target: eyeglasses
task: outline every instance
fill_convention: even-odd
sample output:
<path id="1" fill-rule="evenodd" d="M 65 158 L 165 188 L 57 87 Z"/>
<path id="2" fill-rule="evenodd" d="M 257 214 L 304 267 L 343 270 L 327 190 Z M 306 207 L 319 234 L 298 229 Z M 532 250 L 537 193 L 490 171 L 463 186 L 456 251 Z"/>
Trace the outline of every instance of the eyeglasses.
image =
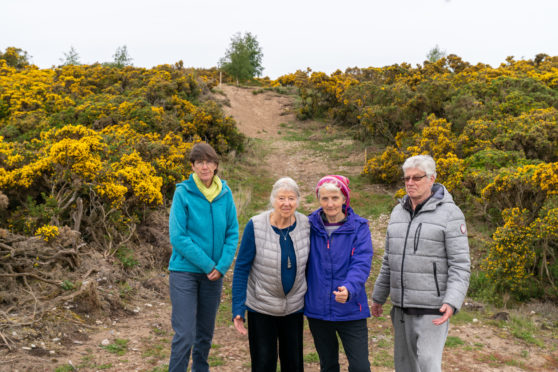
<path id="1" fill-rule="evenodd" d="M 194 165 L 199 166 L 214 166 L 216 163 L 214 161 L 210 160 L 196 160 L 194 163 Z"/>
<path id="2" fill-rule="evenodd" d="M 415 181 L 413 182 L 417 182 L 419 181 L 423 178 L 427 176 L 425 173 L 424 175 L 420 176 L 406 176 L 401 178 L 405 183 L 409 182 L 411 180 Z"/>

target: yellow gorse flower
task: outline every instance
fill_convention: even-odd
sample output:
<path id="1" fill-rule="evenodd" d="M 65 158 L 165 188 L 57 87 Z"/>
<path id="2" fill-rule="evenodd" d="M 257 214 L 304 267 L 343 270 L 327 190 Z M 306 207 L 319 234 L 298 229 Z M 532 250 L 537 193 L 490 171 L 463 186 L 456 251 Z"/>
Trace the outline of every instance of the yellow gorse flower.
<path id="1" fill-rule="evenodd" d="M 56 238 L 59 234 L 59 230 L 57 226 L 51 225 L 44 225 L 39 228 L 35 231 L 35 236 L 40 236 L 45 242 L 51 241 Z"/>

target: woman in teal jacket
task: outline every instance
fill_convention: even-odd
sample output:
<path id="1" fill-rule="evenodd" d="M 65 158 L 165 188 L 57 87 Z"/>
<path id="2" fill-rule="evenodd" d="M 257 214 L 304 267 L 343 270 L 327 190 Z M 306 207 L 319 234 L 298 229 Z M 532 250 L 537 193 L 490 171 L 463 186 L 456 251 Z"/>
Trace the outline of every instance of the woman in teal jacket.
<path id="1" fill-rule="evenodd" d="M 169 265 L 170 274 L 169 279 L 172 308 L 172 325 L 175 332 L 172 342 L 169 372 L 186 372 L 192 353 L 192 372 L 209 371 L 209 366 L 207 361 L 213 335 L 215 319 L 220 300 L 222 285 L 222 279 L 233 261 L 238 241 L 238 223 L 231 190 L 226 183 L 217 176 L 219 158 L 213 148 L 205 143 L 198 143 L 191 149 L 190 160 L 193 171 L 189 179 L 177 185 L 172 204 L 169 219 L 169 233 L 173 250 Z"/>

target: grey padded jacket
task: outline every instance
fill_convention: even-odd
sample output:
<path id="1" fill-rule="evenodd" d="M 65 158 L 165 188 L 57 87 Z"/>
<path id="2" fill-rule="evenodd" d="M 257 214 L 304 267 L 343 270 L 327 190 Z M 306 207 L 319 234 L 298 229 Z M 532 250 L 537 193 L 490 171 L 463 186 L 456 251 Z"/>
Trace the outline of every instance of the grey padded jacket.
<path id="1" fill-rule="evenodd" d="M 463 302 L 468 289 L 470 273 L 470 259 L 465 218 L 459 207 L 455 204 L 451 195 L 443 185 L 435 183 L 432 188 L 433 194 L 413 217 L 404 206 L 407 200 L 407 194 L 392 211 L 386 234 L 385 252 L 380 272 L 375 284 L 372 296 L 374 302 L 384 305 L 389 295 L 393 304 L 403 308 L 424 308 L 439 309 L 444 302 L 459 310 Z"/>
<path id="2" fill-rule="evenodd" d="M 256 245 L 256 253 L 248 279 L 246 304 L 249 308 L 261 313 L 274 316 L 285 316 L 301 310 L 304 306 L 304 298 L 307 288 L 306 275 L 305 275 L 310 245 L 310 228 L 308 217 L 295 211 L 296 227 L 289 234 L 292 240 L 296 257 L 296 277 L 292 288 L 286 296 L 281 281 L 281 249 L 278 236 L 272 228 L 269 218 L 271 211 L 266 211 L 252 218 Z"/>

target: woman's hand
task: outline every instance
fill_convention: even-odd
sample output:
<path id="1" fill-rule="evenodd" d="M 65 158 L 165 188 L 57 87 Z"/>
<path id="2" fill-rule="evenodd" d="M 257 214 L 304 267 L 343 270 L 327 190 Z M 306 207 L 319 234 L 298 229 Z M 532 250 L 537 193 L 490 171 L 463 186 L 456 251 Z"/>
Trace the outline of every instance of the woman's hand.
<path id="1" fill-rule="evenodd" d="M 209 280 L 214 281 L 220 279 L 222 275 L 221 274 L 218 270 L 214 269 L 213 269 L 207 276 Z"/>
<path id="2" fill-rule="evenodd" d="M 333 293 L 335 296 L 335 300 L 340 303 L 346 303 L 349 297 L 349 293 L 346 287 L 344 286 L 340 286 L 339 288 L 338 286 L 338 291 L 333 291 Z"/>
<path id="3" fill-rule="evenodd" d="M 244 325 L 244 319 L 239 315 L 237 315 L 234 319 L 234 325 L 237 331 L 243 335 L 247 335 L 247 331 Z"/>

